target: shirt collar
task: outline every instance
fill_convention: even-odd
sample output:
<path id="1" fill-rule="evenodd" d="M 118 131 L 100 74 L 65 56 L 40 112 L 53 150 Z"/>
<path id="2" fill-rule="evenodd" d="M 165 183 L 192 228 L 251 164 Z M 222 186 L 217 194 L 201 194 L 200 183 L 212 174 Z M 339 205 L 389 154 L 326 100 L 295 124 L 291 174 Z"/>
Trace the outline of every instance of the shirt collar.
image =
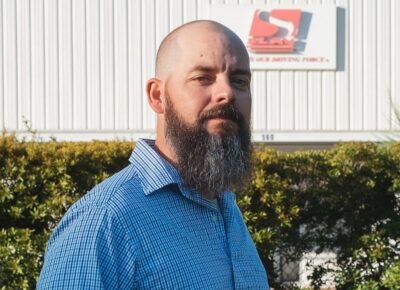
<path id="1" fill-rule="evenodd" d="M 136 169 L 142 184 L 144 192 L 147 195 L 155 191 L 171 184 L 176 184 L 181 185 L 183 182 L 179 174 L 175 168 L 156 151 L 155 146 L 155 141 L 147 139 L 139 139 L 129 160 Z"/>

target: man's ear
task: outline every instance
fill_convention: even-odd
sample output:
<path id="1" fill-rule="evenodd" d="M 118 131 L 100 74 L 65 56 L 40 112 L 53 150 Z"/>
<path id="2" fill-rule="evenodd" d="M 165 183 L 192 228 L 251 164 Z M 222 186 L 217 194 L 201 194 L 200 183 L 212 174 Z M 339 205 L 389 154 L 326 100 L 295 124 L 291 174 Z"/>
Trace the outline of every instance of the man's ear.
<path id="1" fill-rule="evenodd" d="M 146 90 L 148 101 L 151 107 L 157 114 L 160 114 L 164 113 L 164 101 L 162 98 L 162 86 L 161 81 L 155 78 L 152 78 L 147 81 L 146 88 Z"/>

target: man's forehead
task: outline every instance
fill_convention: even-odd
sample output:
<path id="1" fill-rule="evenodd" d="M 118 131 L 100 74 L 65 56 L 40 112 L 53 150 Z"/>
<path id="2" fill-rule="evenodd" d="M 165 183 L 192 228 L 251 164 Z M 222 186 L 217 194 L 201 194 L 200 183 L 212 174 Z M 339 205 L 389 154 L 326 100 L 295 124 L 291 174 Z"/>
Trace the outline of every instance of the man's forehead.
<path id="1" fill-rule="evenodd" d="M 184 67 L 186 72 L 189 68 L 191 71 L 196 66 L 210 67 L 223 66 L 234 69 L 238 68 L 244 70 L 249 70 L 249 62 L 247 50 L 238 36 L 226 27 L 218 23 L 207 21 L 202 21 L 191 24 L 185 25 L 170 34 L 167 38 L 164 45 L 162 44 L 159 51 L 157 61 L 158 67 L 162 69 L 167 70 L 171 73 L 178 67 Z"/>
<path id="2" fill-rule="evenodd" d="M 218 43 L 218 41 L 211 42 L 206 42 L 206 40 L 194 40 L 188 45 L 183 44 L 180 48 L 180 61 L 185 63 L 185 66 L 192 70 L 221 69 L 225 70 L 225 68 L 230 70 L 243 69 L 241 70 L 249 69 L 249 61 L 247 52 L 235 43 L 226 42 L 222 41 Z"/>

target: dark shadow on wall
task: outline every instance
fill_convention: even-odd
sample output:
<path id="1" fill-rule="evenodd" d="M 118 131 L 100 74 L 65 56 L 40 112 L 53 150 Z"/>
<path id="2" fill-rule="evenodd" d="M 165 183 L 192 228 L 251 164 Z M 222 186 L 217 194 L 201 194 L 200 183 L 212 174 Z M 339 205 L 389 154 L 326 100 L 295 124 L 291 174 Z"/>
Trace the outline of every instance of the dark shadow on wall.
<path id="1" fill-rule="evenodd" d="M 345 57 L 346 57 L 345 53 L 346 49 L 345 50 L 346 44 L 346 9 L 342 7 L 338 7 L 337 10 L 337 60 L 336 71 L 344 71 L 345 69 Z"/>
<path id="2" fill-rule="evenodd" d="M 299 54 L 303 54 L 306 46 L 306 42 L 308 35 L 311 22 L 312 18 L 312 13 L 307 12 L 303 12 L 301 16 L 301 21 L 297 35 L 296 48 L 296 53 Z"/>

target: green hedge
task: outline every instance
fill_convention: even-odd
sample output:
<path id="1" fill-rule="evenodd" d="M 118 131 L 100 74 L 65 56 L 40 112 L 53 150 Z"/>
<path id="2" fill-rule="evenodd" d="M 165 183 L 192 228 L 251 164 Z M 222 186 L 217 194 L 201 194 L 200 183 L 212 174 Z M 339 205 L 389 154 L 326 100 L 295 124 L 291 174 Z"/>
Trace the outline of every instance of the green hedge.
<path id="1" fill-rule="evenodd" d="M 133 147 L 133 143 L 123 142 L 81 142 L 77 143 L 55 142 L 44 143 L 40 142 L 18 142 L 16 138 L 12 136 L 0 138 L 0 285 L 0 289 L 23 289 L 34 288 L 43 259 L 43 254 L 47 240 L 52 230 L 70 205 L 96 184 L 128 164 L 128 157 Z"/>
<path id="2" fill-rule="evenodd" d="M 338 268 L 335 270 L 337 289 L 353 289 L 372 282 L 377 284 L 379 289 L 400 289 L 387 286 L 383 275 L 387 269 L 392 268 L 400 256 L 400 144 L 347 143 L 338 145 L 328 151 L 312 151 L 289 153 L 283 153 L 264 148 L 255 154 L 255 176 L 239 202 L 264 262 L 270 274 L 274 274 L 272 264 L 274 252 L 278 251 L 295 259 L 305 253 L 313 250 L 319 252 L 325 249 L 334 249 L 338 251 Z M 314 287 L 318 288 L 323 282 L 330 265 L 324 265 L 314 270 L 312 277 Z M 273 286 L 279 287 L 275 277 L 271 277 Z M 400 276 L 396 280 L 400 286 Z"/>
<path id="3" fill-rule="evenodd" d="M 282 288 L 273 269 L 273 254 L 279 252 L 295 259 L 309 250 L 337 249 L 338 253 L 338 266 L 336 270 L 338 289 L 376 289 L 397 289 L 395 285 L 399 285 L 397 275 L 399 270 L 400 232 L 399 216 L 400 210 L 400 144 L 380 145 L 368 143 L 341 144 L 328 151 L 310 151 L 291 153 L 283 153 L 260 146 L 254 155 L 254 177 L 249 185 L 241 194 L 238 201 L 268 273 L 271 285 L 277 288 Z M 35 142 L 17 141 L 14 136 L 2 136 L 0 143 L 0 289 L 33 289 L 43 260 L 43 254 L 47 240 L 52 230 L 70 205 L 97 183 L 116 172 L 128 164 L 128 158 L 135 144 L 123 141 L 79 143 L 55 142 Z M 312 275 L 313 284 L 316 288 L 322 283 L 327 269 L 319 268 Z"/>

